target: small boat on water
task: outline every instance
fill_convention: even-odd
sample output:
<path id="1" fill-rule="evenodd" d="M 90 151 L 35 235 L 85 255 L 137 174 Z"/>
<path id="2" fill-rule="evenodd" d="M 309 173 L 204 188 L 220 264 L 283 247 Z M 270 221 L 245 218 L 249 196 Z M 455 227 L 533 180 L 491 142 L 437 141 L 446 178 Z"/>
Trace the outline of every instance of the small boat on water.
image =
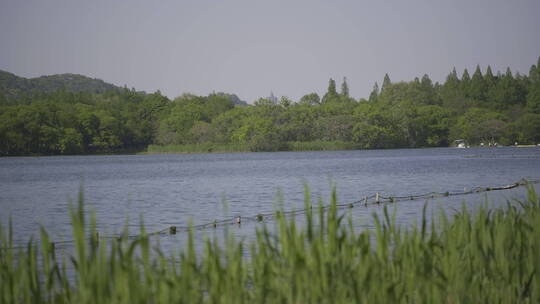
<path id="1" fill-rule="evenodd" d="M 466 144 L 465 140 L 461 139 L 457 139 L 459 140 L 455 140 L 454 142 L 457 148 L 468 148 L 468 146 Z"/>

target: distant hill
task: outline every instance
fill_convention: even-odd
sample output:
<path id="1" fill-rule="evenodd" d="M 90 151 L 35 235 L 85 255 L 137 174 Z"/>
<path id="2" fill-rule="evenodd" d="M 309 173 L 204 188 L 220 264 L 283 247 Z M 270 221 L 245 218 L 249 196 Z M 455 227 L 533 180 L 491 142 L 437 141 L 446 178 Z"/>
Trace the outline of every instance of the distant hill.
<path id="1" fill-rule="evenodd" d="M 60 89 L 64 89 L 69 92 L 103 93 L 109 91 L 115 91 L 124 90 L 124 88 L 106 82 L 100 79 L 92 78 L 83 75 L 67 73 L 36 77 L 37 78 L 25 78 L 6 71 L 0 70 L 0 104 L 4 101 L 11 102 L 19 100 L 25 97 L 40 93 L 45 93 L 54 92 Z M 212 95 L 224 96 L 230 99 L 235 105 L 244 106 L 249 104 L 245 101 L 240 99 L 236 94 L 231 94 L 222 92 L 214 93 L 209 94 Z"/>
<path id="2" fill-rule="evenodd" d="M 0 98 L 4 97 L 7 100 L 16 100 L 24 96 L 40 93 L 54 92 L 60 89 L 65 89 L 66 91 L 75 92 L 101 93 L 113 90 L 121 90 L 122 88 L 106 82 L 102 80 L 88 77 L 76 74 L 59 74 L 34 78 L 24 78 L 8 72 L 0 70 Z"/>

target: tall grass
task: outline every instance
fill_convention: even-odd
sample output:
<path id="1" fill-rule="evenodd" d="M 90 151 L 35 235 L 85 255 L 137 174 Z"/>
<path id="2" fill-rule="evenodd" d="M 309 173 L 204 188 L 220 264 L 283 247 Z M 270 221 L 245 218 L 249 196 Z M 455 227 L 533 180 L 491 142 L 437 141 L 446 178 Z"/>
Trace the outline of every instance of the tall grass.
<path id="1" fill-rule="evenodd" d="M 305 226 L 299 227 L 293 218 L 278 216 L 275 228 L 256 229 L 256 240 L 248 244 L 229 237 L 219 246 L 217 240 L 207 240 L 203 252 L 196 253 L 193 234 L 181 254 L 167 256 L 156 248 L 152 249 L 142 224 L 141 237 L 135 240 L 108 240 L 96 238 L 95 217 L 86 222 L 82 195 L 78 207 L 70 210 L 75 241 L 75 254 L 70 257 L 59 257 L 45 230 L 41 230 L 40 243 L 29 241 L 25 249 L 13 250 L 12 232 L 10 228 L 0 231 L 0 303 L 7 303 L 242 303 L 490 303 L 540 303 L 540 206 L 538 198 L 531 187 L 527 200 L 518 204 L 509 204 L 506 208 L 493 210 L 483 206 L 473 212 L 464 209 L 450 217 L 442 214 L 428 226 L 425 216 L 419 225 L 405 229 L 398 226 L 386 207 L 381 218 L 374 215 L 375 229 L 358 233 L 353 230 L 352 218 L 337 214 L 335 191 L 332 196 L 328 212 L 312 207 L 308 190 L 305 196 Z M 68 265 L 73 267 L 74 275 L 69 276 Z"/>

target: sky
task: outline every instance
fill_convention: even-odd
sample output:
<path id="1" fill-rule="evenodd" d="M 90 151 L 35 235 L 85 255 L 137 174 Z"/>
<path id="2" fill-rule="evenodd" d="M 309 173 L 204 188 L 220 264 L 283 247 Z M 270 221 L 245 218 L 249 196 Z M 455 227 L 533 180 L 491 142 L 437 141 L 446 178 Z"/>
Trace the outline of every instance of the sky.
<path id="1" fill-rule="evenodd" d="M 540 0 L 417 0 L 401 1 L 379 0 L 368 1 L 326 0 L 225 0 L 161 1 L 139 0 L 0 0 L 0 69 L 28 78 L 61 73 L 81 74 L 115 84 L 149 92 L 160 91 L 171 98 L 187 93 L 206 95 L 214 91 L 233 93 L 250 102 L 269 95 L 284 96 L 297 100 L 303 95 L 313 92 L 324 94 L 330 77 L 340 83 L 346 76 L 351 96 L 367 98 L 375 82 L 381 83 L 386 72 L 393 81 L 409 81 L 428 73 L 433 81 L 443 81 L 454 66 L 460 74 L 465 67 L 472 73 L 478 63 L 484 72 L 488 64 L 495 71 L 504 71 L 507 67 L 526 75 L 531 65 L 536 63 L 540 55 Z"/>

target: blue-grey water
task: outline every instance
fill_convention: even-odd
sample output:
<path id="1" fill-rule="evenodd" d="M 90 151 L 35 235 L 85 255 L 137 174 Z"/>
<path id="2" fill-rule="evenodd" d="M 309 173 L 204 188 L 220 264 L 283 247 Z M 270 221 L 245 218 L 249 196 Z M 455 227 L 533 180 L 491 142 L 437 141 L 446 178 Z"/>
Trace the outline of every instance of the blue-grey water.
<path id="1" fill-rule="evenodd" d="M 127 221 L 131 231 L 137 230 L 141 214 L 149 231 L 159 230 L 172 225 L 185 226 L 191 221 L 197 224 L 232 218 L 237 215 L 251 216 L 272 211 L 277 203 L 278 191 L 283 199 L 283 209 L 288 210 L 303 207 L 304 183 L 310 186 L 314 200 L 322 198 L 327 204 L 332 183 L 336 184 L 339 203 L 353 202 L 378 192 L 386 196 L 403 196 L 428 192 L 458 192 L 478 186 L 498 186 L 513 183 L 523 178 L 540 179 L 540 148 L 451 148 L 355 151 L 253 153 L 221 154 L 188 154 L 33 157 L 0 158 L 0 221 L 5 225 L 11 216 L 15 240 L 21 242 L 38 235 L 39 225 L 45 226 L 55 240 L 70 240 L 69 201 L 76 202 L 79 189 L 83 187 L 88 209 L 96 212 L 99 232 L 104 236 L 120 232 Z M 432 210 L 441 208 L 448 211 L 459 209 L 464 200 L 473 205 L 487 200 L 500 203 L 515 197 L 524 197 L 525 187 L 514 190 L 491 192 L 483 194 L 431 199 L 428 204 Z M 420 217 L 425 200 L 397 202 L 397 220 L 401 223 L 413 223 Z M 359 227 L 368 226 L 372 212 L 380 212 L 381 206 L 353 208 L 352 218 Z M 161 245 L 178 247 L 183 236 L 159 236 Z M 241 227 L 230 226 L 249 239 L 256 224 L 245 221 Z"/>

